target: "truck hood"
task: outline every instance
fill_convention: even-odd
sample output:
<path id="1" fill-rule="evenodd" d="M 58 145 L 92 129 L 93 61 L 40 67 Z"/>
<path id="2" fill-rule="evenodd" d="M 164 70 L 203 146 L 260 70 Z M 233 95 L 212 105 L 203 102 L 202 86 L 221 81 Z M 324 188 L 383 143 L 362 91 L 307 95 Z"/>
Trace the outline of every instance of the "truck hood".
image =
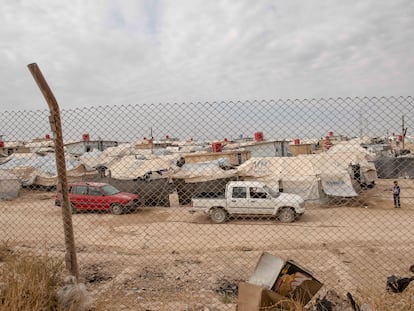
<path id="1" fill-rule="evenodd" d="M 290 202 L 292 205 L 295 204 L 299 205 L 299 206 L 304 204 L 304 199 L 300 196 L 296 194 L 286 193 L 280 193 L 280 194 L 279 198 L 284 201 L 286 202 Z"/>

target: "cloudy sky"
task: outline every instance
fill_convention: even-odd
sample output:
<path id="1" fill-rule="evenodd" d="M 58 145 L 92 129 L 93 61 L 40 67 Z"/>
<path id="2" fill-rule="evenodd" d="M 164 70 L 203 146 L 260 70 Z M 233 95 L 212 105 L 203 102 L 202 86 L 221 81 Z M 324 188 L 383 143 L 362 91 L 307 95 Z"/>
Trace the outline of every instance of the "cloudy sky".
<path id="1" fill-rule="evenodd" d="M 300 99 L 375 96 L 413 96 L 414 76 L 414 2 L 410 0 L 379 1 L 373 0 L 288 0 L 229 1 L 173 0 L 89 0 L 56 1 L 50 0 L 4 0 L 0 12 L 0 46 L 1 110 L 28 110 L 47 109 L 47 105 L 27 68 L 28 63 L 38 64 L 62 108 L 157 103 L 181 103 L 241 100 Z"/>

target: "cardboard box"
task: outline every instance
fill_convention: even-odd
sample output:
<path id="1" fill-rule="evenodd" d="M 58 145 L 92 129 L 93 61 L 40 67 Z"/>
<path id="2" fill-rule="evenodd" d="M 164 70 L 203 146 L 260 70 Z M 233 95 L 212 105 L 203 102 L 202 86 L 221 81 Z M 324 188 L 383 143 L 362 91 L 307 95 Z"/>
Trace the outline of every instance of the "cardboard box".
<path id="1" fill-rule="evenodd" d="M 283 259 L 268 253 L 262 253 L 254 272 L 248 281 L 239 284 L 238 310 L 260 311 L 260 308 L 274 306 L 270 310 L 296 310 L 297 305 L 306 305 L 322 286 L 323 284 L 316 279 L 311 273 L 292 260 L 285 261 Z"/>
<path id="2" fill-rule="evenodd" d="M 238 304 L 237 311 L 261 311 L 263 307 L 266 307 L 266 311 L 270 311 L 283 310 L 285 311 L 296 310 L 294 301 L 286 297 L 282 296 L 271 290 L 263 288 L 263 287 L 245 282 L 241 282 L 243 283 L 239 283 L 238 296 Z"/>
<path id="3" fill-rule="evenodd" d="M 311 300 L 311 299 L 317 292 L 321 288 L 323 284 L 313 277 L 311 273 L 292 260 L 288 260 L 280 272 L 278 276 L 276 281 L 272 287 L 273 291 L 283 296 L 288 297 L 300 302 L 304 305 Z"/>
<path id="4" fill-rule="evenodd" d="M 264 252 L 259 259 L 258 263 L 257 263 L 253 274 L 247 282 L 253 284 L 269 289 L 271 289 L 275 283 L 279 274 L 280 274 L 285 263 L 284 260 L 269 253 Z"/>

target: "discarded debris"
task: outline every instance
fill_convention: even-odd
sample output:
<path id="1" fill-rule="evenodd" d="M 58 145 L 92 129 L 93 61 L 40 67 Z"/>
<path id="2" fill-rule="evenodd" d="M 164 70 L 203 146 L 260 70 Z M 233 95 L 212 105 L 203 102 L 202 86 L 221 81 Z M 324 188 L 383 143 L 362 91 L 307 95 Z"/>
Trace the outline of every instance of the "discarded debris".
<path id="1" fill-rule="evenodd" d="M 238 286 L 239 280 L 231 280 L 223 279 L 219 281 L 220 283 L 219 287 L 215 289 L 216 292 L 224 295 L 231 296 L 237 296 L 238 294 Z"/>
<path id="2" fill-rule="evenodd" d="M 249 311 L 262 310 L 262 308 L 273 306 L 276 310 L 280 309 L 287 310 L 297 310 L 298 305 L 303 306 L 307 304 L 322 286 L 323 284 L 313 277 L 313 275 L 295 262 L 291 260 L 286 261 L 276 256 L 263 252 L 250 279 L 246 282 L 240 282 L 238 290 L 238 311 Z"/>
<path id="3" fill-rule="evenodd" d="M 387 290 L 394 293 L 400 293 L 404 291 L 410 283 L 410 282 L 414 280 L 414 276 L 412 277 L 399 277 L 394 275 L 390 275 L 392 276 L 387 277 Z"/>
<path id="4" fill-rule="evenodd" d="M 355 301 L 351 293 L 348 292 L 347 294 L 347 298 L 348 298 L 351 305 L 354 311 L 360 311 L 360 307 L 358 305 Z"/>
<path id="5" fill-rule="evenodd" d="M 307 306 L 307 311 L 362 311 L 354 299 L 350 292 L 345 296 L 338 293 L 335 290 L 329 289 L 323 296 L 316 298 L 312 305 Z"/>

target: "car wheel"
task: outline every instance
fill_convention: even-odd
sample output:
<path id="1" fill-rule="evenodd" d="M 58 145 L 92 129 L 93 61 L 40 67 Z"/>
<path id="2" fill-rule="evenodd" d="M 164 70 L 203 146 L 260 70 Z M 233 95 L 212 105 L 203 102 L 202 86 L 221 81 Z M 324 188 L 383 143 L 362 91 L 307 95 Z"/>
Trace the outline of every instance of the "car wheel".
<path id="1" fill-rule="evenodd" d="M 123 212 L 123 207 L 119 204 L 113 204 L 110 209 L 111 213 L 115 215 L 121 215 Z"/>
<path id="2" fill-rule="evenodd" d="M 283 208 L 280 212 L 278 216 L 278 219 L 282 222 L 286 223 L 290 223 L 294 221 L 295 219 L 295 211 L 290 208 Z"/>
<path id="3" fill-rule="evenodd" d="M 227 212 L 222 208 L 214 208 L 211 212 L 210 216 L 212 221 L 215 223 L 222 223 L 226 221 L 227 216 Z"/>
<path id="4" fill-rule="evenodd" d="M 77 212 L 76 206 L 72 203 L 70 203 L 71 212 L 72 214 L 76 214 Z"/>

